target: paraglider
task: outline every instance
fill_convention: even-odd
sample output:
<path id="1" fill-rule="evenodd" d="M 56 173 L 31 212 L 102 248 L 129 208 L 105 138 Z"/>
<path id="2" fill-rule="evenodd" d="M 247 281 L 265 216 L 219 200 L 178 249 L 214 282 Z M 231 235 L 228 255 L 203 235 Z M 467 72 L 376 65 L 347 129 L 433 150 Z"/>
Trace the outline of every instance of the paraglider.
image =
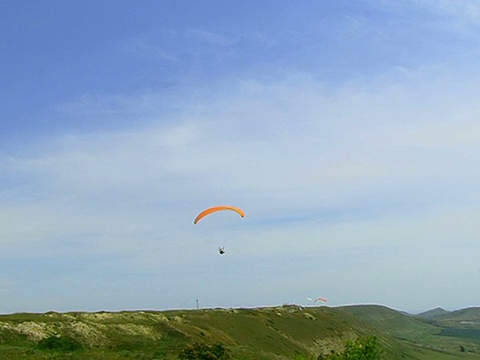
<path id="1" fill-rule="evenodd" d="M 202 219 L 208 215 L 212 214 L 212 213 L 225 210 L 231 210 L 236 212 L 242 217 L 246 216 L 245 215 L 244 211 L 237 207 L 226 205 L 220 205 L 222 206 L 217 206 L 205 209 L 199 214 L 197 216 L 194 220 L 194 224 L 196 224 Z"/>
<path id="2" fill-rule="evenodd" d="M 233 211 L 237 213 L 243 218 L 245 214 L 243 210 L 237 207 L 226 205 L 220 205 L 222 206 L 217 206 L 208 208 L 199 213 L 194 220 L 194 224 L 196 224 L 205 217 L 211 214 L 216 212 L 225 210 L 229 210 Z M 223 246 L 218 248 L 219 254 L 221 255 L 225 254 L 225 249 Z"/>
<path id="3" fill-rule="evenodd" d="M 319 297 L 314 299 L 309 297 L 307 297 L 306 300 L 307 300 L 307 304 L 311 304 L 311 305 L 315 304 L 319 301 L 325 302 L 326 304 L 327 300 L 327 299 L 323 297 Z"/>

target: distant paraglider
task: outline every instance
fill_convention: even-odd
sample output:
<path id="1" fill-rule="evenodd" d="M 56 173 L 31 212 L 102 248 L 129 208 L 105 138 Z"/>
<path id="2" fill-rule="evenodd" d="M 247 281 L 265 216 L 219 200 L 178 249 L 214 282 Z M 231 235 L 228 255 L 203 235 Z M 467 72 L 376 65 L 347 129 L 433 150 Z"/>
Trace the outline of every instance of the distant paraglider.
<path id="1" fill-rule="evenodd" d="M 327 299 L 323 297 L 319 297 L 314 299 L 309 297 L 307 297 L 306 300 L 307 300 L 307 304 L 311 304 L 311 305 L 315 304 L 319 301 L 325 302 L 326 304 L 327 300 Z"/>
<path id="2" fill-rule="evenodd" d="M 205 209 L 200 213 L 197 216 L 194 220 L 194 224 L 197 224 L 200 220 L 209 215 L 216 212 L 226 210 L 231 210 L 236 212 L 242 217 L 246 216 L 243 210 L 237 207 L 225 205 L 220 205 L 222 206 L 217 206 Z"/>
<path id="3" fill-rule="evenodd" d="M 216 212 L 225 210 L 229 210 L 233 211 L 237 213 L 243 218 L 245 214 L 243 210 L 237 207 L 226 205 L 220 205 L 222 206 L 217 206 L 208 208 L 199 213 L 194 220 L 194 224 L 197 224 L 200 220 L 209 215 Z M 218 248 L 219 254 L 221 255 L 225 254 L 225 249 L 223 246 Z"/>

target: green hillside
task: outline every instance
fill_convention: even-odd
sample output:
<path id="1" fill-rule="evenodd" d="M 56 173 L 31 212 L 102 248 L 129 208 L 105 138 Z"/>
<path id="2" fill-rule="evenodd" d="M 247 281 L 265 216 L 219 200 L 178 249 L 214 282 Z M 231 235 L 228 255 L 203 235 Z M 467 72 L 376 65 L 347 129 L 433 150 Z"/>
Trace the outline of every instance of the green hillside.
<path id="1" fill-rule="evenodd" d="M 448 316 L 446 322 L 435 321 L 416 316 L 410 316 L 394 310 L 385 307 L 372 305 L 364 305 L 360 306 L 352 306 L 341 308 L 345 311 L 350 313 L 360 320 L 376 329 L 392 336 L 398 340 L 402 340 L 403 345 L 409 344 L 418 348 L 420 347 L 435 350 L 445 354 L 456 354 L 459 350 L 463 353 L 468 353 L 476 357 L 480 357 L 480 353 L 477 353 L 477 349 L 480 349 L 480 337 L 476 338 L 471 336 L 475 331 L 480 331 L 480 326 L 470 329 L 471 333 L 464 332 L 460 331 L 456 332 L 449 326 L 447 321 L 461 321 L 455 316 L 454 312 L 445 312 L 444 316 Z M 469 318 L 464 312 L 460 312 L 463 318 Z"/>
<path id="2" fill-rule="evenodd" d="M 444 313 L 444 314 L 434 317 L 432 322 L 443 327 L 447 327 L 474 328 L 480 328 L 480 307 L 472 307 L 459 310 Z"/>
<path id="3" fill-rule="evenodd" d="M 471 343 L 480 349 L 480 308 L 476 307 L 468 308 L 444 313 L 428 319 L 430 324 L 442 328 L 441 335 L 461 339 L 469 339 Z"/>
<path id="4" fill-rule="evenodd" d="M 476 352 L 477 343 L 468 337 L 441 335 L 445 328 L 382 306 L 318 307 L 303 308 L 295 305 L 251 309 L 216 309 L 165 311 L 161 312 L 152 311 L 79 313 L 16 314 L 0 316 L 0 359 L 142 359 L 146 360 L 161 359 L 176 359 L 178 354 L 185 346 L 196 342 L 211 344 L 221 343 L 229 350 L 233 359 L 292 359 L 301 355 L 314 360 L 319 355 L 341 350 L 346 340 L 371 336 L 377 337 L 387 359 L 480 359 L 480 353 Z"/>

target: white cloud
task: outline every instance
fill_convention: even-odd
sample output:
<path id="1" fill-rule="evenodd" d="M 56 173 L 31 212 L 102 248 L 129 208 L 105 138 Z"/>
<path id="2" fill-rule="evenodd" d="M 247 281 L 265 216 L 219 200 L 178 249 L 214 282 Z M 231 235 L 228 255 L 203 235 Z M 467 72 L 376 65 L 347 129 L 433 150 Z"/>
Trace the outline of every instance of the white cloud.
<path id="1" fill-rule="evenodd" d="M 121 133 L 78 136 L 71 136 L 51 145 L 50 149 L 40 156 L 15 160 L 16 172 L 21 169 L 50 184 L 52 188 L 100 196 L 104 193 L 145 196 L 172 203 L 178 198 L 204 201 L 217 192 L 235 197 L 235 190 L 251 199 L 273 200 L 277 198 L 287 208 L 295 198 L 299 208 L 316 206 L 319 200 L 331 205 L 338 201 L 349 201 L 353 195 L 374 196 L 377 188 L 392 189 L 417 182 L 424 184 L 426 176 L 453 180 L 464 172 L 475 178 L 479 175 L 474 166 L 475 159 L 471 157 L 471 166 L 463 169 L 462 155 L 474 155 L 478 150 L 476 143 L 479 133 L 475 118 L 476 106 L 474 99 L 461 96 L 472 91 L 471 84 L 460 94 L 452 94 L 443 87 L 416 90 L 402 85 L 360 89 L 356 85 L 334 94 L 329 94 L 322 87 L 308 81 L 300 84 L 273 84 L 247 83 L 234 92 L 205 103 L 193 113 L 188 111 L 168 125 L 154 125 Z M 448 173 L 446 169 L 456 169 L 457 173 Z"/>
<path id="2" fill-rule="evenodd" d="M 403 80 L 385 78 L 369 85 L 352 84 L 333 92 L 307 78 L 295 77 L 277 83 L 243 82 L 227 91 L 214 91 L 200 98 L 180 115 L 154 116 L 156 96 L 141 97 L 140 108 L 148 107 L 151 124 L 123 131 L 63 136 L 46 144 L 36 153 L 1 159 L 4 175 L 22 183 L 21 187 L 10 186 L 22 203 L 9 202 L 0 206 L 0 239 L 3 256 L 28 257 L 63 256 L 120 256 L 121 260 L 108 260 L 110 264 L 120 261 L 134 272 L 162 273 L 166 271 L 190 283 L 183 275 L 185 266 L 201 271 L 202 277 L 215 276 L 216 246 L 227 241 L 228 257 L 238 265 L 254 259 L 275 270 L 284 260 L 289 263 L 312 257 L 305 264 L 313 264 L 316 258 L 329 263 L 334 270 L 313 270 L 297 287 L 313 292 L 311 281 L 324 271 L 349 286 L 351 293 L 325 278 L 328 288 L 340 298 L 354 300 L 356 288 L 352 275 L 364 269 L 370 286 L 364 290 L 366 300 L 395 301 L 396 297 L 380 295 L 384 286 L 397 280 L 404 284 L 394 294 L 411 290 L 407 278 L 415 272 L 454 279 L 470 271 L 478 249 L 473 240 L 478 232 L 478 206 L 480 173 L 476 98 L 471 95 L 479 91 L 476 79 L 462 79 L 463 89 L 451 88 L 451 77 L 433 76 L 425 86 L 425 75 L 409 73 Z M 233 203 L 246 209 L 247 217 L 241 221 L 227 217 L 194 227 L 191 222 L 201 208 L 218 203 Z M 464 260 L 454 261 L 451 272 L 441 272 L 443 264 L 456 251 Z M 306 265 L 290 269 L 292 279 L 303 274 Z M 272 285 L 273 293 L 258 300 L 270 302 L 281 289 Z M 244 270 L 240 266 L 231 275 L 241 279 Z M 397 301 L 398 307 L 415 305 L 410 302 Z M 264 276 L 275 282 L 274 272 Z M 423 284 L 417 281 L 415 290 L 420 291 Z M 86 109 L 79 112 L 91 114 L 86 104 Z M 256 292 L 253 286 L 245 291 Z M 128 103 L 134 108 L 134 98 Z"/>
<path id="3" fill-rule="evenodd" d="M 455 16 L 459 18 L 464 18 L 469 19 L 476 22 L 477 25 L 479 25 L 478 20 L 480 17 L 480 5 L 477 1 L 473 0 L 458 1 L 452 0 L 420 0 L 419 3 L 424 5 L 437 12 L 440 14 L 451 15 Z"/>
<path id="4" fill-rule="evenodd" d="M 180 60 L 178 56 L 174 53 L 170 51 L 165 49 L 158 45 L 155 45 L 152 41 L 145 38 L 133 38 L 129 40 L 124 42 L 122 47 L 124 51 L 128 52 L 140 57 L 144 57 L 150 59 L 154 59 L 159 61 L 176 62 Z M 169 37 L 174 37 L 172 33 Z"/>
<path id="5" fill-rule="evenodd" d="M 227 46 L 235 44 L 238 41 L 230 36 L 229 36 L 215 32 L 204 29 L 199 28 L 191 29 L 185 31 L 185 37 L 190 38 L 198 39 L 210 44 L 218 45 L 223 46 Z"/>
<path id="6" fill-rule="evenodd" d="M 475 38 L 478 34 L 480 22 L 480 5 L 478 1 L 472 0 L 459 1 L 453 0 L 413 0 L 400 2 L 387 0 L 382 2 L 387 8 L 398 14 L 416 18 L 421 18 L 425 27 L 424 29 L 439 30 L 443 31 L 443 35 L 448 37 L 454 35 L 469 39 L 478 42 Z M 449 42 L 451 47 L 456 45 Z M 464 52 L 468 49 L 463 48 Z"/>

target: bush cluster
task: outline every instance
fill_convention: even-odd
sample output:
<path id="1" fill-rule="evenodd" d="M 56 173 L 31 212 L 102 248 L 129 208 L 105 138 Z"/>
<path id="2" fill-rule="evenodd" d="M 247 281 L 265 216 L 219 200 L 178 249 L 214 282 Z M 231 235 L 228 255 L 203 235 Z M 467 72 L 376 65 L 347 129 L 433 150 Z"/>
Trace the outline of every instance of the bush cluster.
<path id="1" fill-rule="evenodd" d="M 377 360 L 381 359 L 382 352 L 378 345 L 378 339 L 374 336 L 358 339 L 351 341 L 346 342 L 344 351 L 340 353 L 333 352 L 332 354 L 326 355 L 319 355 L 317 360 Z"/>
<path id="2" fill-rule="evenodd" d="M 54 335 L 48 337 L 41 340 L 37 343 L 37 348 L 41 350 L 48 350 L 71 351 L 75 351 L 80 349 L 84 346 L 74 338 L 65 336 L 65 337 Z"/>
<path id="3" fill-rule="evenodd" d="M 182 360 L 225 360 L 230 359 L 230 355 L 226 347 L 219 343 L 215 344 L 194 343 L 186 346 L 180 353 L 178 358 Z"/>

